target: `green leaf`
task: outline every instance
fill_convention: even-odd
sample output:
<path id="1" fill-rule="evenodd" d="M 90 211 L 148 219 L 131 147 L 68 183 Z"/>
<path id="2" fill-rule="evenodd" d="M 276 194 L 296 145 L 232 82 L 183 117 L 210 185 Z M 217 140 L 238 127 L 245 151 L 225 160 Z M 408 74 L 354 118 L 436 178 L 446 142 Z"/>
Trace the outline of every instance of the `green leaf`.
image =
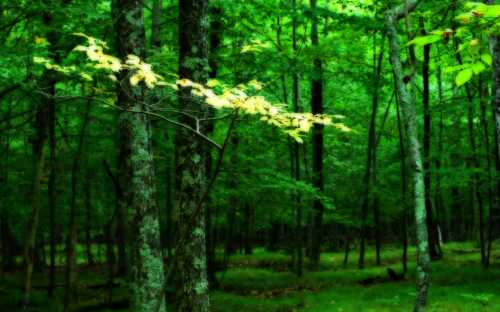
<path id="1" fill-rule="evenodd" d="M 483 54 L 482 54 L 480 58 L 481 58 L 482 61 L 486 64 L 491 66 L 492 64 L 492 56 L 490 54 L 486 53 L 485 53 Z"/>
<path id="2" fill-rule="evenodd" d="M 465 69 L 461 71 L 460 71 L 456 77 L 455 81 L 457 86 L 459 87 L 463 85 L 469 81 L 472 77 L 473 75 L 473 71 L 470 69 Z"/>
<path id="3" fill-rule="evenodd" d="M 418 37 L 410 41 L 407 45 L 413 45 L 411 44 L 418 46 L 423 46 L 440 41 L 442 37 L 440 35 L 432 34 L 434 35 L 430 35 Z"/>
<path id="4" fill-rule="evenodd" d="M 471 68 L 474 74 L 479 74 L 485 70 L 486 68 L 486 66 L 481 62 L 477 62 L 473 64 Z"/>

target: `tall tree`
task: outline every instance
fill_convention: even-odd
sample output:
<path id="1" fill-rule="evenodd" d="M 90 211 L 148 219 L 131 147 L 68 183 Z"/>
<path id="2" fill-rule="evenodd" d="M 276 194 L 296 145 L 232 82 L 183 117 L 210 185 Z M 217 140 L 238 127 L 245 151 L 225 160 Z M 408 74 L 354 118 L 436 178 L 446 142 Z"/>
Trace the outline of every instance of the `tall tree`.
<path id="1" fill-rule="evenodd" d="M 178 130 L 175 141 L 177 161 L 176 173 L 178 184 L 177 196 L 179 211 L 179 234 L 184 243 L 177 246 L 177 271 L 179 275 L 180 286 L 178 290 L 179 298 L 179 311 L 208 311 L 209 307 L 208 285 L 206 267 L 206 251 L 205 222 L 204 211 L 200 211 L 202 198 L 206 184 L 205 162 L 203 161 L 207 146 L 193 133 L 183 128 Z M 205 83 L 208 78 L 208 0 L 179 0 L 179 78 L 186 78 L 199 83 Z M 207 117 L 207 110 L 201 99 L 191 94 L 189 89 L 180 90 L 179 103 L 182 109 L 199 118 Z M 179 121 L 197 130 L 196 121 L 190 116 L 182 115 Z"/>
<path id="2" fill-rule="evenodd" d="M 219 62 L 219 51 L 222 41 L 223 24 L 222 22 L 223 10 L 221 4 L 214 4 L 209 7 L 210 21 L 209 44 L 209 64 L 210 68 L 209 75 L 209 79 L 216 79 L 218 74 Z M 216 243 L 216 228 L 213 219 L 213 213 L 215 212 L 215 208 L 209 195 L 207 197 L 205 211 L 206 233 L 207 268 L 207 277 L 211 287 L 217 285 L 216 274 L 216 255 L 215 251 Z M 205 167 L 207 178 L 210 178 L 212 174 L 213 161 L 211 151 L 207 149 L 205 157 Z M 213 120 L 206 121 L 206 131 L 207 135 L 213 133 L 215 124 Z M 215 113 L 213 108 L 209 108 L 208 113 L 208 117 L 210 118 L 214 117 Z"/>
<path id="3" fill-rule="evenodd" d="M 412 170 L 413 178 L 413 193 L 416 226 L 417 250 L 417 297 L 414 310 L 417 312 L 425 311 L 427 303 L 427 295 L 429 284 L 429 269 L 430 263 L 427 226 L 426 222 L 425 195 L 422 160 L 418 135 L 416 119 L 415 104 L 412 91 L 412 76 L 409 81 L 410 86 L 406 86 L 406 81 L 401 60 L 401 52 L 400 41 L 397 29 L 399 20 L 414 10 L 419 2 L 418 0 L 408 0 L 408 1 L 387 11 L 385 15 L 385 25 L 390 45 L 390 57 L 394 73 L 396 86 L 396 91 L 400 102 L 408 144 L 408 152 Z"/>
<path id="4" fill-rule="evenodd" d="M 132 86 L 129 82 L 131 72 L 127 71 L 120 76 L 121 83 L 118 92 L 118 101 L 117 105 L 121 111 L 119 119 L 119 129 L 126 132 L 119 143 L 125 145 L 122 149 L 130 152 L 122 160 L 127 163 L 130 170 L 130 184 L 124 184 L 130 193 L 130 208 L 134 213 L 131 252 L 132 265 L 131 270 L 132 311 L 165 311 L 163 287 L 164 281 L 164 272 L 160 242 L 160 231 L 155 194 L 153 157 L 151 147 L 151 138 L 146 92 L 143 85 Z M 119 55 L 124 58 L 131 54 L 145 58 L 145 37 L 142 0 L 115 0 L 114 4 L 116 36 L 117 46 Z M 118 174 L 125 174 L 122 170 Z"/>
<path id="5" fill-rule="evenodd" d="M 87 101 L 83 117 L 77 145 L 72 165 L 71 176 L 71 192 L 69 212 L 69 219 L 68 232 L 66 244 L 66 261 L 65 284 L 64 311 L 70 311 L 70 304 L 73 302 L 77 295 L 76 278 L 77 265 L 76 252 L 78 235 L 77 234 L 78 227 L 77 220 L 77 199 L 80 180 L 81 154 L 83 154 L 83 150 L 92 102 L 92 96 Z M 82 86 L 83 91 L 86 90 Z"/>
<path id="6" fill-rule="evenodd" d="M 431 141 L 431 117 L 429 84 L 430 72 L 430 59 L 431 45 L 429 43 L 423 47 L 423 55 L 422 72 L 423 86 L 422 99 L 424 115 L 423 144 L 423 163 L 424 177 L 425 199 L 425 205 L 427 217 L 427 225 L 429 241 L 429 248 L 431 259 L 437 259 L 441 257 L 437 224 L 434 216 L 431 197 L 431 161 L 430 157 Z M 425 36 L 426 34 L 424 18 L 422 16 L 419 21 L 421 30 L 421 35 Z"/>
<path id="7" fill-rule="evenodd" d="M 379 209 L 373 196 L 376 196 L 372 190 L 373 184 L 376 184 L 375 168 L 376 140 L 376 120 L 378 108 L 379 90 L 379 83 L 381 75 L 383 56 L 383 44 L 377 54 L 376 33 L 373 33 L 373 75 L 372 98 L 372 108 L 369 127 L 367 150 L 367 157 L 364 178 L 363 176 L 364 189 L 365 187 L 362 208 L 362 223 L 361 232 L 360 251 L 358 263 L 359 268 L 364 268 L 365 246 L 365 242 L 367 238 L 368 230 L 367 220 L 368 210 L 371 201 L 373 207 L 375 224 L 376 240 L 376 261 L 377 265 L 380 265 L 380 240 Z"/>
<path id="8" fill-rule="evenodd" d="M 313 156 L 312 173 L 312 181 L 314 186 L 318 192 L 324 192 L 323 162 L 323 152 L 324 148 L 323 139 L 323 130 L 324 126 L 320 124 L 314 124 L 312 135 L 312 152 Z M 319 267 L 320 255 L 320 250 L 322 238 L 323 216 L 324 208 L 322 203 L 318 198 L 313 201 L 311 244 L 311 254 L 310 256 L 311 268 L 316 269 Z M 311 110 L 313 114 L 323 114 L 324 110 L 323 105 L 323 76 L 322 61 L 319 56 L 315 56 L 313 60 L 313 69 L 311 87 Z M 318 21 L 319 17 L 317 11 L 317 0 L 310 0 L 310 6 L 312 13 L 311 40 L 313 47 L 317 48 L 319 44 L 318 29 Z"/>

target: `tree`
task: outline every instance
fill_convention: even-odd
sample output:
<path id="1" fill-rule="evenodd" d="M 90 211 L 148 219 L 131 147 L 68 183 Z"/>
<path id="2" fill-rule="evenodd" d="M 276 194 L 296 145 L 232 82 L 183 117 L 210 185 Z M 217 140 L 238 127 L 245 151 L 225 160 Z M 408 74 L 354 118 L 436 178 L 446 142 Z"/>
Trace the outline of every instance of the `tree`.
<path id="1" fill-rule="evenodd" d="M 130 192 L 130 205 L 121 208 L 134 210 L 131 253 L 132 259 L 131 275 L 132 307 L 133 311 L 165 311 L 163 287 L 164 283 L 164 271 L 160 245 L 160 233 L 155 193 L 154 171 L 150 137 L 151 136 L 146 91 L 143 85 L 133 85 L 128 82 L 133 73 L 126 71 L 119 77 L 123 82 L 118 90 L 118 106 L 121 111 L 119 118 L 119 128 L 122 132 L 120 140 L 121 150 L 129 151 L 120 159 L 127 164 L 130 171 L 130 177 L 129 184 L 120 184 Z M 116 30 L 118 53 L 123 57 L 131 54 L 141 57 L 145 57 L 145 38 L 142 2 L 137 0 L 115 0 L 113 9 L 116 15 Z M 123 170 L 118 174 L 126 174 Z M 124 181 L 122 176 L 120 181 Z"/>
<path id="2" fill-rule="evenodd" d="M 386 12 L 385 19 L 385 23 L 387 34 L 390 44 L 390 57 L 395 77 L 396 89 L 400 103 L 408 142 L 407 144 L 412 171 L 414 193 L 413 195 L 416 225 L 417 249 L 417 299 L 415 305 L 415 311 L 425 311 L 427 303 L 427 293 L 429 285 L 429 266 L 430 259 L 429 255 L 428 236 L 426 220 L 425 199 L 425 194 L 422 161 L 415 114 L 415 104 L 411 88 L 412 84 L 410 82 L 410 89 L 407 89 L 400 54 L 401 49 L 397 31 L 397 22 L 407 14 L 415 9 L 419 1 L 417 0 L 411 0 Z"/>
<path id="3" fill-rule="evenodd" d="M 186 239 L 184 244 L 176 246 L 177 266 L 179 277 L 179 285 L 178 292 L 179 298 L 178 309 L 184 311 L 208 311 L 209 305 L 207 273 L 206 268 L 206 237 L 204 212 L 200 213 L 198 206 L 203 205 L 202 198 L 206 184 L 205 179 L 206 175 L 203 158 L 206 152 L 204 143 L 192 132 L 185 129 L 179 129 L 176 135 L 176 175 L 178 183 L 177 196 L 179 211 L 179 236 Z M 208 78 L 208 0 L 179 0 L 179 77 L 188 79 L 200 83 L 205 83 Z M 207 117 L 207 109 L 200 98 L 192 95 L 189 89 L 182 89 L 179 95 L 179 104 L 182 109 L 199 118 Z M 190 116 L 182 115 L 178 120 L 194 129 L 201 128 Z"/>
<path id="4" fill-rule="evenodd" d="M 312 133 L 312 149 L 313 153 L 312 160 L 312 178 L 313 184 L 319 192 L 323 192 L 324 188 L 323 165 L 323 125 L 315 124 Z M 311 257 L 310 255 L 311 267 L 318 270 L 319 267 L 323 220 L 324 207 L 320 200 L 317 199 L 313 201 L 311 243 Z M 323 94 L 322 61 L 318 56 L 313 59 L 313 70 L 311 86 L 311 110 L 313 114 L 322 114 L 324 110 L 323 105 Z M 313 13 L 312 19 L 311 40 L 313 47 L 317 47 L 319 43 L 318 32 L 318 17 L 316 11 L 317 0 L 310 0 L 310 6 Z"/>

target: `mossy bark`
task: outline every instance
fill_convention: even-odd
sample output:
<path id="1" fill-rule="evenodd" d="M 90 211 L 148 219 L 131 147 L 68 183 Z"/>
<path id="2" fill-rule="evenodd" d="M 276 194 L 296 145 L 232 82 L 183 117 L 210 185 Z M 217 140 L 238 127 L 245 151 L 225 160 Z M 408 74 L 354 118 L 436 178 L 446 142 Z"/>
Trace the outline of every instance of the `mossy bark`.
<path id="1" fill-rule="evenodd" d="M 122 82 L 118 91 L 118 105 L 122 110 L 119 119 L 119 129 L 122 133 L 120 143 L 126 156 L 122 159 L 126 164 L 124 168 L 127 172 L 118 172 L 125 175 L 130 174 L 130 184 L 122 184 L 129 194 L 125 195 L 126 202 L 134 213 L 131 250 L 131 266 L 130 270 L 132 297 L 132 311 L 165 311 L 163 287 L 165 277 L 160 242 L 160 230 L 155 195 L 153 154 L 151 148 L 150 122 L 147 114 L 131 113 L 126 110 L 147 112 L 148 108 L 145 104 L 146 98 L 143 86 L 132 87 L 128 82 L 129 73 L 125 72 L 120 78 Z M 118 51 L 121 57 L 132 54 L 145 58 L 145 39 L 142 0 L 114 0 L 114 10 L 116 18 L 117 45 Z"/>
<path id="2" fill-rule="evenodd" d="M 180 129 L 176 135 L 176 148 L 177 164 L 176 168 L 177 186 L 177 198 L 179 213 L 179 236 L 183 241 L 176 248 L 177 255 L 178 283 L 178 310 L 183 311 L 208 311 L 209 307 L 208 285 L 206 263 L 206 254 L 205 217 L 201 201 L 206 184 L 205 158 L 207 146 L 191 131 Z M 208 31 L 209 25 L 207 0 L 180 0 L 179 5 L 179 41 L 180 45 L 179 58 L 179 77 L 189 79 L 204 84 L 208 78 Z M 207 109 L 201 99 L 192 95 L 189 90 L 180 90 L 179 103 L 181 108 L 201 118 L 207 115 Z M 184 116 L 180 118 L 180 122 L 190 125 L 194 129 L 204 130 L 202 126 L 197 124 L 190 117 Z"/>
<path id="3" fill-rule="evenodd" d="M 404 82 L 404 73 L 400 55 L 401 51 L 400 42 L 397 30 L 398 21 L 410 12 L 414 10 L 419 1 L 417 0 L 411 0 L 387 12 L 385 16 L 385 23 L 387 34 L 390 44 L 390 56 L 395 78 L 396 90 L 400 103 L 404 126 L 406 131 L 408 151 L 413 179 L 415 219 L 416 225 L 417 253 L 417 296 L 414 310 L 419 312 L 425 310 L 427 303 L 427 295 L 429 284 L 429 272 L 430 262 L 426 216 L 423 165 L 417 128 L 415 104 L 412 92 L 411 83 L 408 89 Z"/>

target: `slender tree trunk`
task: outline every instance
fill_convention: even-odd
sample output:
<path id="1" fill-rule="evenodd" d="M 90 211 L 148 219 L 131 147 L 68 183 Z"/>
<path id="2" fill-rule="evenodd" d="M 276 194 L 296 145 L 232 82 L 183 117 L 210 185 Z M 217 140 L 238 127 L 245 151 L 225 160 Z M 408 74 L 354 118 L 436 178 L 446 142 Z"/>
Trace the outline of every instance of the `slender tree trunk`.
<path id="1" fill-rule="evenodd" d="M 406 151 L 404 141 L 404 134 L 401 120 L 400 105 L 398 96 L 396 96 L 396 100 L 397 118 L 398 126 L 399 146 L 401 175 L 400 173 L 401 180 L 402 210 L 402 214 L 401 221 L 402 228 L 401 230 L 402 234 L 403 252 L 402 256 L 403 272 L 405 273 L 407 272 L 408 248 L 408 231 L 409 215 L 407 199 L 407 194 L 408 190 L 407 183 L 407 174 L 406 155 Z"/>
<path id="2" fill-rule="evenodd" d="M 253 253 L 252 244 L 253 237 L 252 232 L 252 208 L 250 204 L 251 203 L 246 202 L 244 205 L 243 227 L 243 234 L 242 232 L 244 243 L 244 251 L 245 255 L 250 255 Z"/>
<path id="3" fill-rule="evenodd" d="M 324 191 L 323 160 L 323 125 L 315 124 L 313 128 L 312 135 L 313 168 L 312 179 L 313 185 L 319 193 Z M 320 200 L 316 199 L 313 202 L 313 208 L 311 240 L 311 248 L 310 263 L 312 269 L 318 269 L 320 261 L 320 250 L 322 238 L 323 218 L 324 207 Z M 320 58 L 314 58 L 313 63 L 314 68 L 311 89 L 311 110 L 313 114 L 323 114 L 323 77 L 322 62 Z M 314 48 L 319 45 L 318 30 L 318 18 L 316 14 L 317 4 L 317 0 L 310 0 L 310 6 L 313 13 L 311 36 L 311 42 Z"/>
<path id="4" fill-rule="evenodd" d="M 129 171 L 131 179 L 127 181 L 131 184 L 120 184 L 128 186 L 129 193 L 130 206 L 134 212 L 131 251 L 132 266 L 131 271 L 132 311 L 165 311 L 165 297 L 163 292 L 164 276 L 164 271 L 160 240 L 160 229 L 155 196 L 156 192 L 154 182 L 155 177 L 153 155 L 151 145 L 151 129 L 148 114 L 123 112 L 119 116 L 119 128 L 123 133 L 121 144 L 124 151 L 129 152 L 123 160 L 129 165 L 124 168 Z M 119 54 L 123 58 L 130 54 L 145 58 L 145 37 L 142 1 L 138 0 L 115 0 L 115 4 L 117 45 Z M 142 85 L 133 87 L 128 83 L 130 72 L 124 72 L 120 78 L 122 82 L 118 92 L 118 107 L 123 110 L 131 110 L 141 112 L 147 112 L 145 89 Z M 119 174 L 125 174 L 129 172 L 120 171 Z"/>
<path id="5" fill-rule="evenodd" d="M 492 171 L 490 142 L 487 117 L 487 103 L 486 99 L 488 96 L 488 90 L 484 86 L 482 76 L 481 76 L 479 85 L 480 95 L 481 123 L 483 134 L 484 145 L 487 164 L 487 179 L 488 201 L 489 210 L 488 217 L 488 231 L 486 232 L 483 224 L 479 230 L 483 229 L 484 233 L 488 235 L 485 239 L 485 252 L 483 264 L 484 268 L 488 268 L 490 263 L 492 230 L 493 222 L 493 214 L 492 212 L 494 204 L 494 196 Z M 480 210 L 480 225 L 484 222 L 483 219 L 484 217 Z"/>
<path id="6" fill-rule="evenodd" d="M 368 136 L 367 158 L 364 177 L 363 179 L 365 191 L 362 205 L 361 218 L 362 223 L 361 228 L 360 251 L 358 263 L 358 268 L 364 268 L 365 246 L 368 233 L 368 226 L 367 224 L 368 212 L 370 205 L 374 208 L 373 212 L 374 214 L 376 238 L 376 264 L 380 266 L 380 228 L 378 223 L 380 220 L 380 214 L 378 205 L 375 205 L 374 195 L 371 188 L 376 182 L 374 169 L 375 165 L 376 133 L 376 117 L 378 109 L 378 83 L 380 79 L 383 59 L 383 45 L 378 55 L 376 51 L 376 33 L 373 36 L 373 71 L 372 108 Z"/>
<path id="7" fill-rule="evenodd" d="M 226 264 L 230 256 L 236 252 L 236 245 L 235 247 L 236 239 L 235 235 L 236 233 L 236 214 L 239 203 L 235 190 L 237 187 L 237 183 L 236 172 L 238 168 L 237 164 L 238 160 L 237 150 L 239 142 L 239 138 L 235 132 L 231 138 L 231 151 L 229 171 L 229 176 L 228 187 L 232 192 L 229 198 L 226 217 L 226 222 L 227 226 L 226 231 L 225 243 L 224 258 L 225 256 L 224 264 Z"/>
<path id="8" fill-rule="evenodd" d="M 92 253 L 92 239 L 91 235 L 92 223 L 92 213 L 91 190 L 91 185 L 92 181 L 90 176 L 90 172 L 87 172 L 85 177 L 84 190 L 85 217 L 85 239 L 86 253 L 87 265 L 93 265 L 94 261 Z"/>
<path id="9" fill-rule="evenodd" d="M 300 93 L 299 74 L 296 68 L 297 58 L 297 18 L 296 14 L 297 10 L 297 5 L 296 0 L 292 0 L 293 13 L 292 22 L 292 48 L 294 52 L 293 67 L 294 69 L 292 77 L 292 92 L 293 112 L 301 112 L 302 110 L 300 106 Z M 303 273 L 303 257 L 304 237 L 304 233 L 302 224 L 303 220 L 303 212 L 300 194 L 296 194 L 295 198 L 296 210 L 296 251 L 297 267 L 296 269 L 298 277 L 302 277 Z M 298 142 L 293 142 L 293 156 L 294 170 L 293 174 L 296 181 L 301 181 L 301 170 L 300 147 Z"/>
<path id="10" fill-rule="evenodd" d="M 495 139 L 495 148 L 494 146 L 496 165 L 496 196 L 493 207 L 492 205 L 489 219 L 490 218 L 496 218 L 498 220 L 500 204 L 500 179 L 499 181 L 500 173 L 500 37 L 492 35 L 489 39 L 490 47 L 490 52 L 493 57 L 493 67 L 492 98 L 492 103 Z M 488 250 L 491 250 L 491 242 L 493 239 L 493 226 L 490 225 L 488 243 Z M 491 3 L 494 1 L 488 1 Z"/>
<path id="11" fill-rule="evenodd" d="M 49 273 L 48 296 L 52 298 L 55 285 L 55 266 L 56 244 L 56 199 L 57 201 L 56 194 L 57 194 L 56 187 L 56 172 L 57 168 L 56 151 L 55 118 L 56 120 L 56 109 L 54 101 L 48 101 L 48 129 L 50 153 L 50 170 L 48 184 L 48 198 L 49 218 L 50 254 Z"/>
<path id="12" fill-rule="evenodd" d="M 218 55 L 221 42 L 223 27 L 222 19 L 223 11 L 220 5 L 216 4 L 209 7 L 209 13 L 211 18 L 209 36 L 209 64 L 210 68 L 209 75 L 209 79 L 216 79 L 218 72 Z M 217 242 L 215 233 L 216 229 L 215 227 L 213 215 L 215 208 L 209 195 L 206 201 L 205 213 L 206 233 L 207 267 L 207 276 L 210 288 L 215 288 L 218 284 L 216 276 L 216 246 Z M 207 178 L 210 179 L 213 170 L 212 169 L 213 158 L 210 150 L 207 150 L 205 157 L 205 167 Z M 206 122 L 206 133 L 209 134 L 213 133 L 215 124 L 213 120 Z M 208 117 L 210 118 L 215 116 L 215 112 L 213 108 L 209 107 L 208 110 Z"/>
<path id="13" fill-rule="evenodd" d="M 69 311 L 71 303 L 76 299 L 77 295 L 76 278 L 77 272 L 77 266 L 76 251 L 78 234 L 77 233 L 78 228 L 77 221 L 77 201 L 78 189 L 80 181 L 80 170 L 81 156 L 83 152 L 85 138 L 92 102 L 92 98 L 87 101 L 85 112 L 82 118 L 82 125 L 80 131 L 77 147 L 75 151 L 75 156 L 73 160 L 71 176 L 71 192 L 69 218 L 69 228 L 66 246 L 66 265 L 65 286 L 64 307 L 64 311 Z M 82 86 L 83 92 L 85 90 Z"/>
<path id="14" fill-rule="evenodd" d="M 431 45 L 429 44 L 423 47 L 423 60 L 422 67 L 423 89 L 422 97 L 424 117 L 423 144 L 423 162 L 424 176 L 425 198 L 425 205 L 427 217 L 427 225 L 429 241 L 429 250 L 431 259 L 437 259 L 441 258 L 438 236 L 437 225 L 435 221 L 432 205 L 431 194 L 431 162 L 430 158 L 431 138 L 431 120 L 430 97 L 429 86 L 430 70 L 429 72 L 430 59 Z M 423 18 L 420 18 L 421 35 L 426 36 L 425 26 Z"/>
<path id="15" fill-rule="evenodd" d="M 179 297 L 179 310 L 188 312 L 193 311 L 209 311 L 208 282 L 207 278 L 206 259 L 205 213 L 203 207 L 202 198 L 206 185 L 206 177 L 204 157 L 207 152 L 203 142 L 194 134 L 184 129 L 180 129 L 176 136 L 176 144 L 178 159 L 176 171 L 178 180 L 179 230 L 180 237 L 186 238 L 184 243 L 176 249 L 180 285 L 178 289 Z M 208 76 L 208 0 L 179 0 L 179 41 L 180 45 L 179 58 L 179 77 L 190 79 L 199 83 L 206 83 Z M 179 102 L 181 107 L 201 118 L 206 117 L 208 113 L 206 107 L 200 98 L 193 96 L 188 89 L 180 91 Z M 196 128 L 191 117 L 182 116 L 179 121 Z M 201 127 L 202 132 L 205 127 Z"/>
<path id="16" fill-rule="evenodd" d="M 417 312 L 425 311 L 427 303 L 427 295 L 429 284 L 429 271 L 430 261 L 428 245 L 428 236 L 426 220 L 425 199 L 422 160 L 417 128 L 415 106 L 412 90 L 411 76 L 409 90 L 404 81 L 404 76 L 400 53 L 401 53 L 400 42 L 397 30 L 398 21 L 410 12 L 414 10 L 419 1 L 417 0 L 409 0 L 404 4 L 396 7 L 386 13 L 385 18 L 387 35 L 390 43 L 390 56 L 396 82 L 397 92 L 401 107 L 408 143 L 408 148 L 413 177 L 413 181 L 417 245 L 417 296 L 414 310 Z"/>
<path id="17" fill-rule="evenodd" d="M 442 215 L 441 219 L 437 220 L 439 225 L 441 224 L 442 233 L 444 241 L 447 241 L 449 237 L 448 219 L 445 208 L 443 198 L 441 183 L 441 166 L 442 160 L 441 160 L 444 149 L 443 144 L 444 121 L 443 104 L 443 94 L 442 85 L 441 68 L 442 67 L 438 66 L 437 73 L 438 87 L 439 103 L 440 117 L 439 122 L 438 147 L 438 152 L 436 158 L 435 191 L 435 195 L 436 211 L 440 211 Z M 442 221 L 441 223 L 438 221 Z"/>
<path id="18" fill-rule="evenodd" d="M 154 0 L 153 3 L 152 10 L 151 41 L 151 45 L 153 49 L 157 49 L 161 48 L 161 29 L 163 13 L 163 0 Z"/>
<path id="19" fill-rule="evenodd" d="M 0 279 L 4 271 L 10 270 L 14 265 L 15 260 L 13 250 L 15 239 L 10 228 L 7 210 L 9 195 L 9 190 L 7 186 L 9 185 L 9 161 L 11 149 L 10 131 L 5 131 L 5 139 L 0 141 L 0 144 L 5 143 L 5 148 L 2 152 L 3 157 L 0 163 L 0 197 L 1 195 L 0 204 L 0 237 L 1 251 L 0 274 Z M 7 112 L 5 116 L 7 120 L 6 124 L 7 128 L 11 128 L 10 120 L 12 109 L 12 103 L 8 102 Z"/>
<path id="20" fill-rule="evenodd" d="M 45 163 L 45 159 L 43 151 L 47 136 L 47 110 L 50 102 L 54 99 L 47 96 L 41 102 L 36 104 L 36 111 L 34 129 L 35 133 L 31 139 L 34 159 L 33 177 L 31 193 L 31 209 L 29 213 L 27 224 L 27 230 L 24 249 L 25 272 L 23 308 L 27 309 L 29 305 L 29 301 L 32 284 L 32 276 L 34 265 L 36 249 L 36 239 L 39 220 L 39 215 L 41 203 L 41 186 Z M 49 95 L 55 95 L 55 81 L 46 76 L 46 79 L 41 79 L 44 83 L 43 87 Z"/>

